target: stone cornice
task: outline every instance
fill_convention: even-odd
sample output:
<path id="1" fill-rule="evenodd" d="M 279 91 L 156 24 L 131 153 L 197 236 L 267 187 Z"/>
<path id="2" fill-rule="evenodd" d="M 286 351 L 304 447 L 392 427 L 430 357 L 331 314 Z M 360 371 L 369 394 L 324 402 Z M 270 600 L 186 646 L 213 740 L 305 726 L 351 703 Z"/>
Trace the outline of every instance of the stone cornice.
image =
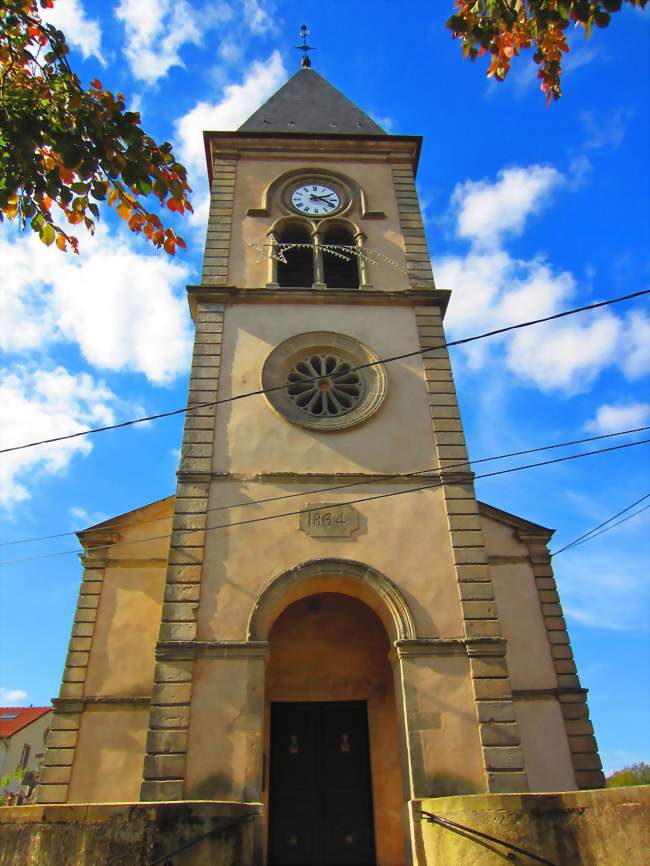
<path id="1" fill-rule="evenodd" d="M 542 700 L 547 699 L 562 700 L 566 701 L 569 698 L 574 698 L 579 701 L 584 701 L 589 689 L 569 687 L 571 688 L 553 688 L 512 689 L 512 694 L 513 700 Z"/>
<path id="2" fill-rule="evenodd" d="M 133 696 L 125 695 L 94 695 L 68 698 L 64 697 L 52 698 L 52 704 L 54 709 L 64 712 L 70 712 L 81 711 L 88 705 L 106 704 L 115 705 L 149 705 L 151 701 L 151 696 L 147 696 L 137 695 Z"/>
<path id="3" fill-rule="evenodd" d="M 433 289 L 413 289 L 402 291 L 389 291 L 354 289 L 329 289 L 293 288 L 274 289 L 262 288 L 240 288 L 232 286 L 214 286 L 203 284 L 187 286 L 188 301 L 193 319 L 196 320 L 197 308 L 198 303 L 220 303 L 225 304 L 242 303 L 275 304 L 295 303 L 348 305 L 397 306 L 429 306 L 438 308 L 444 317 L 451 293 L 447 290 Z"/>
<path id="4" fill-rule="evenodd" d="M 400 658 L 409 658 L 427 656 L 443 656 L 458 655 L 472 657 L 485 657 L 505 656 L 506 650 L 506 642 L 505 638 L 483 637 L 475 638 L 419 638 L 398 640 L 394 644 L 396 655 Z"/>
<path id="5" fill-rule="evenodd" d="M 235 640 L 207 641 L 195 640 L 197 641 L 159 641 L 156 648 L 156 660 L 187 660 L 199 658 L 244 659 L 266 659 L 268 652 L 268 641 L 239 641 Z"/>
<path id="6" fill-rule="evenodd" d="M 406 160 L 412 165 L 414 175 L 417 171 L 422 143 L 422 136 L 385 135 L 322 133 L 211 131 L 203 131 L 204 145 L 210 187 L 213 180 L 213 157 L 237 158 L 246 151 L 269 155 L 277 154 L 285 158 L 289 155 L 294 158 L 305 156 L 314 161 L 323 156 L 331 155 L 340 160 L 346 156 L 354 157 L 367 156 Z"/>

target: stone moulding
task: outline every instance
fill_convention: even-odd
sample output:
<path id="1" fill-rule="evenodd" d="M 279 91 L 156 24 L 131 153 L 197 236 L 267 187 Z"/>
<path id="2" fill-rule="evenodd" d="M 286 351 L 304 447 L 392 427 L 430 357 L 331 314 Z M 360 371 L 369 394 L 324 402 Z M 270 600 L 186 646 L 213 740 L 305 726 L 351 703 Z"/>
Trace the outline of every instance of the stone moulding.
<path id="1" fill-rule="evenodd" d="M 280 609 L 283 598 L 294 585 L 314 578 L 341 577 L 371 589 L 384 611 L 389 631 L 389 640 L 414 639 L 416 635 L 414 620 L 407 603 L 397 586 L 377 570 L 365 564 L 349 560 L 335 559 L 322 559 L 303 563 L 271 580 L 262 591 L 252 610 L 248 626 L 248 641 L 263 641 L 267 639 L 271 627 Z"/>
<path id="2" fill-rule="evenodd" d="M 128 705 L 148 705 L 152 699 L 150 695 L 95 695 L 70 698 L 61 697 L 52 699 L 52 704 L 54 708 L 63 712 L 76 710 L 81 711 L 85 706 L 99 704 Z"/>
<path id="3" fill-rule="evenodd" d="M 268 303 L 272 304 L 291 303 L 358 305 L 429 307 L 437 310 L 443 318 L 452 292 L 447 290 L 414 288 L 403 291 L 395 291 L 346 289 L 326 290 L 299 288 L 268 289 L 263 287 L 255 288 L 241 288 L 234 286 L 217 286 L 206 284 L 186 286 L 190 311 L 195 322 L 199 303 Z"/>
<path id="4" fill-rule="evenodd" d="M 171 641 L 159 642 L 156 651 L 156 660 L 192 660 L 198 658 L 244 658 L 249 659 L 258 658 L 265 659 L 268 653 L 268 643 L 264 641 L 238 641 L 234 640 L 212 641 Z"/>
<path id="5" fill-rule="evenodd" d="M 477 657 L 486 656 L 491 658 L 497 656 L 505 656 L 506 650 L 506 641 L 502 638 L 426 638 L 422 637 L 409 640 L 397 640 L 394 645 L 397 655 L 402 658 L 436 655 L 444 656 L 451 655 L 459 655 L 471 657 Z"/>

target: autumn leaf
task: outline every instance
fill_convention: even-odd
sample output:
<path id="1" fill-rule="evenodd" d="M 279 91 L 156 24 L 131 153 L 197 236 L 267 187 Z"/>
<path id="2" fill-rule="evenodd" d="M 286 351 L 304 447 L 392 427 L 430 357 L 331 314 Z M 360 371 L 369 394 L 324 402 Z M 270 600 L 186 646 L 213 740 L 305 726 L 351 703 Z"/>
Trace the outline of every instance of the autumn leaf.
<path id="1" fill-rule="evenodd" d="M 55 239 L 58 250 L 78 252 L 78 240 L 57 226 L 50 215 L 58 212 L 51 206 L 56 203 L 71 225 L 82 225 L 91 233 L 104 205 L 114 206 L 133 231 L 141 232 L 157 246 L 164 246 L 165 237 L 177 237 L 146 204 L 149 197 L 156 209 L 175 199 L 175 204 L 164 211 L 182 215 L 191 208 L 186 168 L 176 161 L 170 143 L 156 141 L 141 127 L 138 113 L 125 111 L 126 99 L 122 93 L 112 94 L 99 79 L 94 79 L 86 90 L 68 63 L 69 50 L 62 31 L 43 22 L 39 10 L 53 8 L 53 0 L 2 0 L 0 7 L 0 80 L 2 87 L 0 102 L 0 218 L 16 219 L 21 228 L 31 227 L 49 246 Z"/>
<path id="2" fill-rule="evenodd" d="M 123 201 L 117 206 L 116 211 L 121 218 L 125 220 L 129 219 L 132 212 L 132 207 L 126 202 Z"/>

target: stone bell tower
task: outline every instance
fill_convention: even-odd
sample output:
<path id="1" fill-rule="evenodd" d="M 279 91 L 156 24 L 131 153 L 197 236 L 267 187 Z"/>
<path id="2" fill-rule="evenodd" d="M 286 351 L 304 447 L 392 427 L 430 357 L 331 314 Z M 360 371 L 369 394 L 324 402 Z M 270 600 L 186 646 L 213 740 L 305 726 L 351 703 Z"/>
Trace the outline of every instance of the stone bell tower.
<path id="1" fill-rule="evenodd" d="M 138 633 L 121 631 L 134 659 L 142 659 L 142 682 L 116 686 L 149 707 L 131 711 L 131 762 L 112 772 L 114 799 L 140 782 L 142 801 L 209 800 L 258 803 L 265 842 L 259 859 L 270 864 L 404 864 L 412 861 L 419 799 L 449 794 L 564 790 L 602 785 L 602 773 L 545 546 L 553 531 L 477 501 L 447 349 L 442 321 L 450 295 L 434 283 L 415 184 L 421 138 L 388 134 L 311 68 L 302 68 L 237 131 L 204 133 L 212 196 L 201 284 L 187 289 L 196 332 L 177 494 L 155 508 L 172 525 L 164 572 L 148 548 L 152 580 L 159 580 L 159 621 Z M 70 733 L 65 780 L 41 796 L 50 803 L 87 796 L 78 767 L 103 748 L 99 706 L 84 736 L 89 672 L 61 691 L 80 737 Z M 111 643 L 111 613 L 99 628 L 112 565 L 93 563 L 99 613 L 84 621 L 87 671 Z M 95 690 L 106 695 L 110 688 L 95 674 Z M 379 359 L 410 355 L 383 365 Z"/>

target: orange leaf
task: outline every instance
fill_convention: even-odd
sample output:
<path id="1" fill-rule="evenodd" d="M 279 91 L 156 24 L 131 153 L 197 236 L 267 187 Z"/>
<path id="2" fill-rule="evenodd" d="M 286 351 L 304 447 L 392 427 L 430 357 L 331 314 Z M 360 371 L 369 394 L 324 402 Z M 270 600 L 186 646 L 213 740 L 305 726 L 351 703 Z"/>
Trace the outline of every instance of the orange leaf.
<path id="1" fill-rule="evenodd" d="M 132 207 L 126 202 L 121 202 L 119 206 L 116 209 L 117 213 L 122 219 L 127 220 L 130 216 L 132 211 Z"/>
<path id="2" fill-rule="evenodd" d="M 94 89 L 98 90 L 102 90 L 102 86 L 101 82 L 97 79 L 95 79 L 91 82 L 90 86 Z"/>
<path id="3" fill-rule="evenodd" d="M 65 236 L 61 233 L 58 233 L 56 239 L 56 245 L 60 250 L 65 251 L 67 249 Z"/>
<path id="4" fill-rule="evenodd" d="M 167 253 L 171 255 L 175 255 L 175 243 L 173 237 L 168 237 L 164 243 L 164 248 Z"/>
<path id="5" fill-rule="evenodd" d="M 112 188 L 107 198 L 107 202 L 109 206 L 113 206 L 117 198 L 118 194 L 116 189 Z"/>
<path id="6" fill-rule="evenodd" d="M 185 241 L 180 237 L 177 236 L 176 241 L 177 245 L 181 247 L 184 250 L 188 249 L 187 248 Z"/>

